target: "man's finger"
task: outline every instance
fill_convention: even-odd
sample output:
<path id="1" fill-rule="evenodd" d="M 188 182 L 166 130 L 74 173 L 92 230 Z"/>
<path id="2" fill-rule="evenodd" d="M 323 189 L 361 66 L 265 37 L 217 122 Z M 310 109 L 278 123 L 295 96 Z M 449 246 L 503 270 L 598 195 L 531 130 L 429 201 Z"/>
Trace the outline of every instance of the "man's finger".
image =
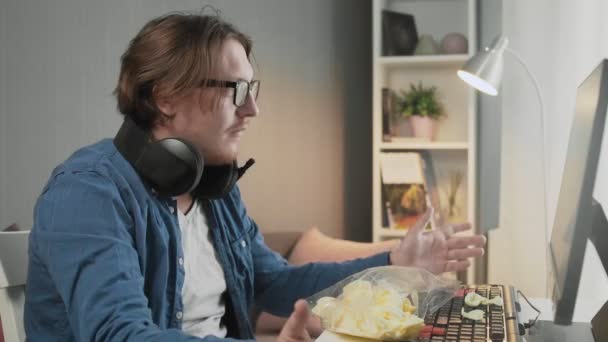
<path id="1" fill-rule="evenodd" d="M 463 260 L 469 258 L 479 257 L 483 255 L 484 253 L 484 249 L 482 248 L 464 248 L 462 249 L 453 249 L 448 251 L 448 260 Z"/>
<path id="2" fill-rule="evenodd" d="M 447 236 L 449 237 L 454 234 L 465 231 L 470 230 L 473 226 L 469 223 L 461 223 L 457 224 L 450 224 L 446 226 L 442 227 L 442 229 Z"/>
<path id="3" fill-rule="evenodd" d="M 472 224 L 470 223 L 460 223 L 458 224 L 453 224 L 452 226 L 455 233 L 466 231 L 471 229 L 472 228 Z"/>
<path id="4" fill-rule="evenodd" d="M 431 252 L 434 255 L 441 255 L 439 254 L 445 255 L 444 253 L 448 250 L 447 243 L 446 239 L 444 234 L 436 230 L 434 230 L 429 233 L 432 233 L 433 237 L 433 242 Z"/>
<path id="5" fill-rule="evenodd" d="M 307 323 L 310 317 L 310 312 L 309 312 L 307 303 L 303 300 L 299 300 L 295 303 L 293 312 L 285 324 L 281 332 L 281 337 L 299 340 L 305 339 L 309 339 L 309 337 L 306 329 Z"/>
<path id="6" fill-rule="evenodd" d="M 453 249 L 466 248 L 470 246 L 477 247 L 482 247 L 486 244 L 486 240 L 485 236 L 481 235 L 476 235 L 472 236 L 463 236 L 453 237 L 448 239 L 448 248 Z"/>
<path id="7" fill-rule="evenodd" d="M 459 260 L 457 261 L 452 261 L 447 263 L 446 266 L 446 272 L 460 271 L 466 270 L 472 264 L 467 260 Z"/>

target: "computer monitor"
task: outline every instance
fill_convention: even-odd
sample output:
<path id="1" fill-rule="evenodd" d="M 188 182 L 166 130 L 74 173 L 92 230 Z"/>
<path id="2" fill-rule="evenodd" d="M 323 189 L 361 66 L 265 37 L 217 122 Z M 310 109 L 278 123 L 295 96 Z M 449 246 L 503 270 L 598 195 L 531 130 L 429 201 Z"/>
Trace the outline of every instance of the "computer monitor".
<path id="1" fill-rule="evenodd" d="M 552 274 L 552 298 L 555 304 L 554 324 L 565 325 L 571 324 L 581 275 L 587 239 L 594 243 L 605 269 L 607 267 L 608 241 L 608 226 L 601 205 L 592 198 L 600 154 L 608 103 L 608 60 L 604 59 L 580 85 L 577 92 L 575 114 L 571 130 L 561 185 L 549 248 L 550 265 Z"/>

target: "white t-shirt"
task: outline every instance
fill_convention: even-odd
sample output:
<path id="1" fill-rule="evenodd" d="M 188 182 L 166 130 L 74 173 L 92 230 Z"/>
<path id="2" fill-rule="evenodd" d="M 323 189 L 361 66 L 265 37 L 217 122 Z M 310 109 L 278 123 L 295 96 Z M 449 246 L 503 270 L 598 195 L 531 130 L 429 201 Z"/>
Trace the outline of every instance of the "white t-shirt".
<path id="1" fill-rule="evenodd" d="M 182 291 L 183 305 L 182 330 L 188 334 L 200 337 L 211 335 L 222 337 L 226 336 L 226 327 L 220 324 L 225 311 L 225 304 L 221 295 L 227 290 L 223 271 L 217 259 L 214 248 L 210 240 L 209 229 L 206 218 L 198 202 L 196 200 L 186 216 L 178 210 L 178 219 L 182 237 L 182 245 L 184 253 L 183 263 L 185 271 L 185 277 Z"/>

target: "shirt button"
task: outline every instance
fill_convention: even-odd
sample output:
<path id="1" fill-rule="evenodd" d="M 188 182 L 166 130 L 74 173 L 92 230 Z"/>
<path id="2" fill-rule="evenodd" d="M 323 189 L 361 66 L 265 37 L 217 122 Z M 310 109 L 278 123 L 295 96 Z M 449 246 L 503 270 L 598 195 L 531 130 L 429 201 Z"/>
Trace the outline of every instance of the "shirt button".
<path id="1" fill-rule="evenodd" d="M 181 256 L 178 260 L 179 265 L 182 266 L 183 266 L 184 262 L 183 258 Z"/>
<path id="2" fill-rule="evenodd" d="M 175 208 L 171 206 L 170 207 L 170 211 L 173 215 L 175 212 Z"/>
<path id="3" fill-rule="evenodd" d="M 177 311 L 176 314 L 176 318 L 179 320 L 181 320 L 183 316 L 183 315 L 182 311 Z"/>
<path id="4" fill-rule="evenodd" d="M 247 246 L 247 244 L 245 240 L 243 240 L 242 239 L 241 244 L 243 248 Z"/>

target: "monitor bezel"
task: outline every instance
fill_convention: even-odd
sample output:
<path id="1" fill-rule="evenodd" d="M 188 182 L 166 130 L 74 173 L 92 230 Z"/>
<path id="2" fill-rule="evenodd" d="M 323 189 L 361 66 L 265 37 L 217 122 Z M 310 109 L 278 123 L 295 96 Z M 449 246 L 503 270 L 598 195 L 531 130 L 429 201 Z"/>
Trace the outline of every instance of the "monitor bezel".
<path id="1" fill-rule="evenodd" d="M 578 200 L 578 208 L 576 212 L 575 233 L 571 241 L 565 274 L 559 274 L 555 253 L 565 252 L 557 250 L 554 245 L 553 236 L 549 244 L 550 265 L 553 278 L 552 298 L 555 304 L 554 323 L 561 325 L 570 325 L 572 321 L 582 270 L 587 241 L 591 234 L 595 210 L 593 210 L 594 203 L 593 194 L 599 161 L 605 122 L 608 108 L 608 59 L 604 59 L 585 79 L 577 89 L 579 89 L 594 77 L 600 76 L 597 102 L 593 122 L 589 145 L 587 153 L 582 187 Z M 576 117 L 574 117 L 572 125 L 576 124 Z M 577 91 L 577 102 L 580 100 Z M 560 186 L 560 197 L 563 190 Z M 568 152 L 572 141 L 570 139 Z M 571 132 L 575 131 L 573 125 Z M 556 225 L 554 221 L 554 229 Z"/>

